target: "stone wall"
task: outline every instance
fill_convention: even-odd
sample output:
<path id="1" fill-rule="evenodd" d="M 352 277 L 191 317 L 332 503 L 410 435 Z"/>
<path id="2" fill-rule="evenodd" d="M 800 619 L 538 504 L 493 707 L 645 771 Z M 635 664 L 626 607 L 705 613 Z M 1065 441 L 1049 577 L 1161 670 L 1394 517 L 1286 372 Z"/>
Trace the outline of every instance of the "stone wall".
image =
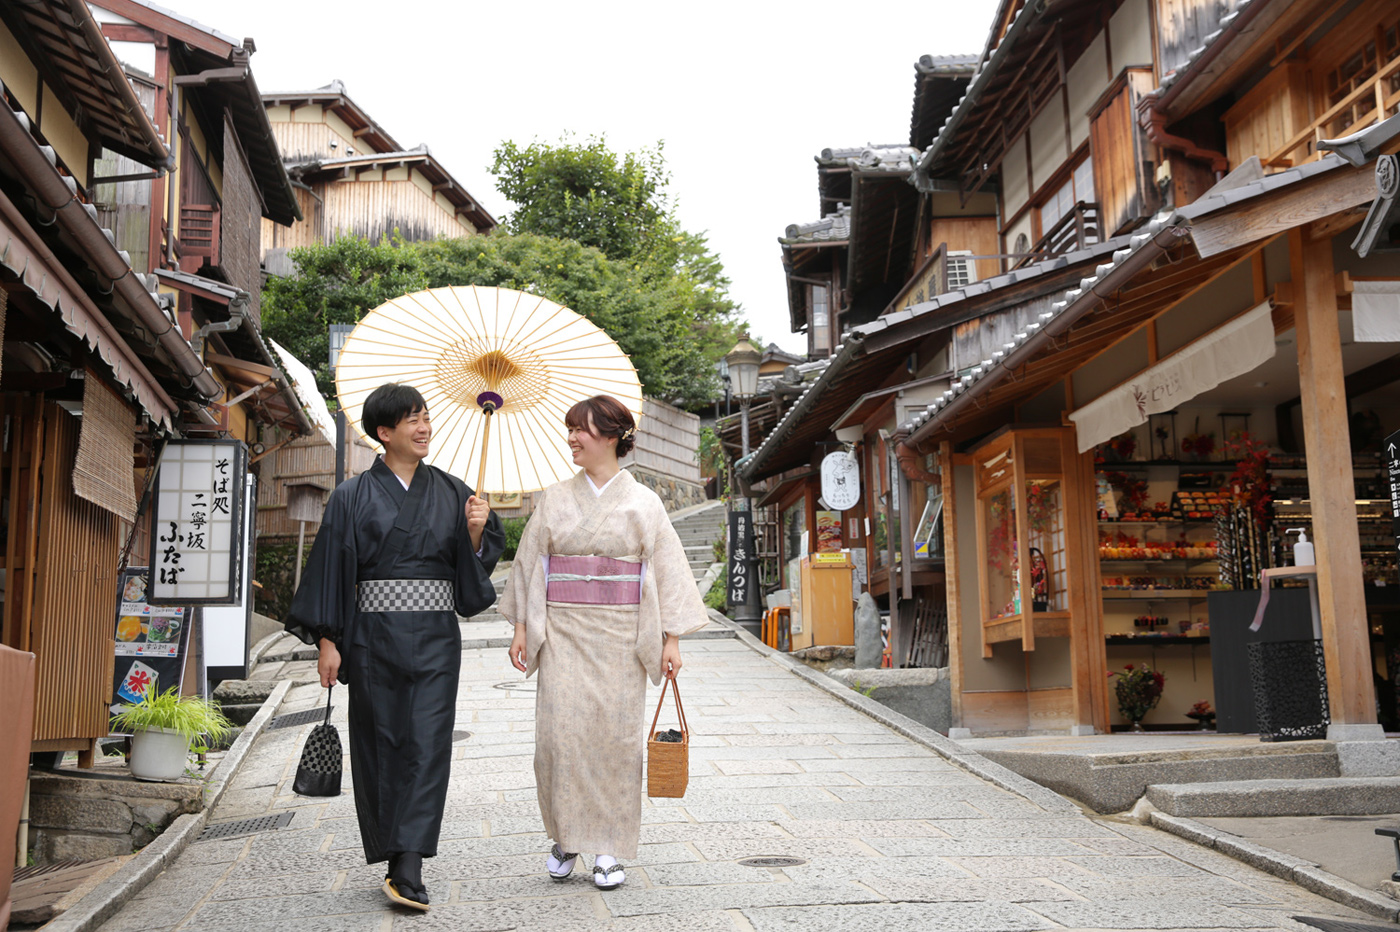
<path id="1" fill-rule="evenodd" d="M 702 485 L 657 472 L 638 465 L 631 465 L 627 467 L 637 481 L 658 494 L 669 513 L 704 503 L 707 499 Z"/>
<path id="2" fill-rule="evenodd" d="M 204 786 L 194 783 L 150 783 L 68 773 L 33 771 L 31 775 L 30 804 L 30 840 L 37 865 L 68 859 L 92 860 L 129 854 L 153 841 L 179 814 L 201 812 Z"/>

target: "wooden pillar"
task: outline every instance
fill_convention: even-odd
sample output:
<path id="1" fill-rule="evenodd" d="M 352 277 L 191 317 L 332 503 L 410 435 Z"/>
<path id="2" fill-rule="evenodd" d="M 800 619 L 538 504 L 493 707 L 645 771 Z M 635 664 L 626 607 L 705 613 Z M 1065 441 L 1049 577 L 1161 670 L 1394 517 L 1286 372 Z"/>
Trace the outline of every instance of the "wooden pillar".
<path id="1" fill-rule="evenodd" d="M 939 444 L 939 460 L 942 478 L 945 573 L 945 584 L 951 703 L 950 727 L 963 727 L 961 694 L 964 687 L 963 673 L 961 597 L 959 571 L 959 549 L 957 543 L 957 520 L 956 485 L 952 443 L 945 441 Z"/>
<path id="2" fill-rule="evenodd" d="M 1107 696 L 1107 668 L 1098 544 L 1097 493 L 1092 453 L 1078 453 L 1074 428 L 1062 431 L 1061 452 L 1064 498 L 1068 600 L 1066 607 L 1071 615 L 1070 636 L 1071 677 L 1074 721 L 1073 733 L 1079 734 L 1087 727 L 1102 734 L 1109 731 Z"/>
<path id="3" fill-rule="evenodd" d="M 1317 580 L 1332 725 L 1373 725 L 1377 722 L 1361 558 L 1331 242 L 1330 236 L 1315 242 L 1304 228 L 1294 228 L 1288 233 L 1291 270 L 1295 296 L 1295 317 L 1306 459 L 1318 573 Z"/>

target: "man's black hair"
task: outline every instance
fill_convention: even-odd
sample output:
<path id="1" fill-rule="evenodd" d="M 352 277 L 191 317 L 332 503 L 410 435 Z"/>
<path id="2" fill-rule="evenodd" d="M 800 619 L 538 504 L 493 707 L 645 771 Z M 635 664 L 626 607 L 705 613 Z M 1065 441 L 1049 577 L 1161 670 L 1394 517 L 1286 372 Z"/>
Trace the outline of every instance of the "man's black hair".
<path id="1" fill-rule="evenodd" d="M 378 428 L 382 426 L 392 430 L 397 424 L 410 415 L 426 409 L 426 403 L 420 392 L 412 386 L 404 383 L 387 383 L 375 389 L 367 398 L 363 409 L 362 424 L 367 436 L 376 443 L 383 444 L 378 434 Z"/>

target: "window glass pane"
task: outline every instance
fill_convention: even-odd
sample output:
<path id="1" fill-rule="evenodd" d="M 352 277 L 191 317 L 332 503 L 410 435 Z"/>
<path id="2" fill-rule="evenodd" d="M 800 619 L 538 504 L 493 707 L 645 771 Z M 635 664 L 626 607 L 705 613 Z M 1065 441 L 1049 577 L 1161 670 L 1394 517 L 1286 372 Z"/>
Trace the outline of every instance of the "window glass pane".
<path id="1" fill-rule="evenodd" d="M 782 512 L 782 527 L 784 551 L 783 555 L 785 563 L 805 555 L 802 549 L 802 537 L 805 530 L 805 502 L 800 499 Z M 795 579 L 786 580 L 788 587 L 796 586 L 799 581 Z"/>
<path id="2" fill-rule="evenodd" d="M 1073 177 L 1075 192 L 1075 200 L 1091 204 L 1095 201 L 1092 159 L 1086 158 L 1074 171 Z"/>
<path id="3" fill-rule="evenodd" d="M 814 326 L 825 327 L 828 323 L 828 313 L 827 290 L 824 286 L 811 286 L 811 295 Z"/>

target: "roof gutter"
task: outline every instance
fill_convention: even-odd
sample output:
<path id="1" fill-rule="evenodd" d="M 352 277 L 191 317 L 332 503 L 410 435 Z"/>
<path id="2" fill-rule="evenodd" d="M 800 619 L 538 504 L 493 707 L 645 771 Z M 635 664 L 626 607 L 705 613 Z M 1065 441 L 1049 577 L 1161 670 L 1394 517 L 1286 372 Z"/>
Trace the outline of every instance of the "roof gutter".
<path id="1" fill-rule="evenodd" d="M 78 245 L 92 269 L 112 283 L 112 289 L 135 313 L 139 323 L 155 337 L 158 344 L 170 357 L 182 382 L 208 402 L 222 397 L 222 388 L 134 272 L 129 263 L 86 210 L 55 167 L 53 150 L 48 146 L 40 147 L 10 107 L 0 105 L 0 152 L 15 165 L 22 179 L 45 208 L 54 212 L 57 223 Z"/>
<path id="2" fill-rule="evenodd" d="M 121 64 L 101 31 L 100 25 L 95 21 L 85 0 L 67 0 L 65 6 L 84 36 L 92 54 L 120 97 L 124 109 L 139 125 L 147 147 L 159 157 L 154 166 L 166 171 L 173 171 L 176 166 L 175 154 L 168 148 L 141 103 L 129 81 Z"/>
<path id="3" fill-rule="evenodd" d="M 1174 240 L 1184 235 L 1185 227 L 1170 225 L 1156 233 L 1099 279 L 1086 286 L 1072 301 L 1017 348 L 995 364 L 991 370 L 953 398 L 926 421 L 916 427 L 905 442 L 912 447 L 928 442 L 939 428 L 948 429 L 948 421 L 970 407 L 989 390 L 1012 375 L 1015 370 L 1029 361 L 1072 327 L 1080 317 L 1091 311 L 1106 295 L 1128 283 L 1136 274 L 1165 253 Z"/>
<path id="4" fill-rule="evenodd" d="M 761 466 L 790 431 L 811 409 L 834 376 L 860 351 L 864 338 L 857 333 L 851 333 L 837 349 L 836 354 L 818 378 L 807 388 L 754 452 L 736 463 L 738 474 L 747 481 L 752 481 L 754 472 Z"/>

